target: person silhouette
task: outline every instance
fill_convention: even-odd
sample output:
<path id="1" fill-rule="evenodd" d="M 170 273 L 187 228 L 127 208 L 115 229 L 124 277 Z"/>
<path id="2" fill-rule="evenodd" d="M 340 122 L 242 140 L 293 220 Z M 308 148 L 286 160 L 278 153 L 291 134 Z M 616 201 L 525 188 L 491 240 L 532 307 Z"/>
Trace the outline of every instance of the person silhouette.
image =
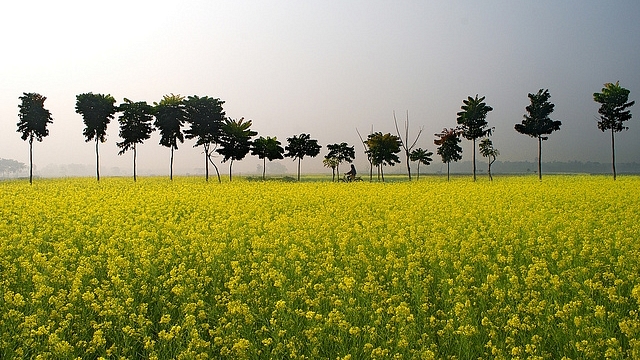
<path id="1" fill-rule="evenodd" d="M 352 163 L 351 166 L 351 170 L 348 172 L 344 174 L 348 176 L 349 181 L 351 181 L 355 180 L 356 176 L 356 172 L 357 173 L 354 165 Z"/>

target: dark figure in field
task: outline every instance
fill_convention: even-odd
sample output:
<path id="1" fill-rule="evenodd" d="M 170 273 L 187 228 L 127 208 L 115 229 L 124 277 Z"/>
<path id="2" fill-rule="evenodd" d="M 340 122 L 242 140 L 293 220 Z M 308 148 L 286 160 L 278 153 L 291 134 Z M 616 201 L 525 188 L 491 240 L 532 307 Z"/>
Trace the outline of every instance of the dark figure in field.
<path id="1" fill-rule="evenodd" d="M 355 180 L 356 176 L 356 170 L 354 165 L 352 163 L 351 166 L 351 170 L 348 172 L 344 174 L 347 175 L 350 181 L 351 181 Z"/>

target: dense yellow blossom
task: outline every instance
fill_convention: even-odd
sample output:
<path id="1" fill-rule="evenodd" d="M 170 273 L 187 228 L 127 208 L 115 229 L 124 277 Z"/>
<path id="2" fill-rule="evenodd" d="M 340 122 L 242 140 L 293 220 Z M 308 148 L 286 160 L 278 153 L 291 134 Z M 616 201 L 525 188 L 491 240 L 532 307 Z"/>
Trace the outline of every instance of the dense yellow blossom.
<path id="1" fill-rule="evenodd" d="M 206 183 L 198 178 L 144 178 L 135 183 L 121 178 L 40 180 L 32 185 L 18 181 L 0 182 L 0 358 L 62 359 L 89 358 L 212 358 L 299 358 L 350 359 L 373 358 L 478 359 L 639 358 L 640 349 L 640 177 L 622 176 L 615 181 L 601 176 L 548 176 L 541 182 L 531 177 L 498 177 L 494 182 L 458 179 L 448 182 L 434 176 L 420 181 L 391 183 L 261 182 Z"/>

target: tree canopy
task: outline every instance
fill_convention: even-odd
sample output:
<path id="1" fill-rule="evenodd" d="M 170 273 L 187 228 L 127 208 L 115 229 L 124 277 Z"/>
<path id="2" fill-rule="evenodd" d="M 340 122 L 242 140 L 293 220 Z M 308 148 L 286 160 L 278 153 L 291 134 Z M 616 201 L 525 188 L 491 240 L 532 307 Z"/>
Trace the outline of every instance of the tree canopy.
<path id="1" fill-rule="evenodd" d="M 205 155 L 205 178 L 208 182 L 209 172 L 209 163 L 213 164 L 217 172 L 217 168 L 211 159 L 213 151 L 212 146 L 216 146 L 220 137 L 222 124 L 225 117 L 225 113 L 222 107 L 224 102 L 217 98 L 194 96 L 190 96 L 184 101 L 187 114 L 187 121 L 191 127 L 185 131 L 186 139 L 196 139 L 194 147 L 203 146 Z M 220 177 L 218 172 L 218 178 L 220 182 Z"/>
<path id="2" fill-rule="evenodd" d="M 19 104 L 19 121 L 17 124 L 18 132 L 22 133 L 21 138 L 29 141 L 30 157 L 30 165 L 29 180 L 31 185 L 33 178 L 33 140 L 42 141 L 44 137 L 49 136 L 49 132 L 47 125 L 53 121 L 51 113 L 44 106 L 45 97 L 37 93 L 23 93 L 23 96 L 19 97 L 21 104 Z"/>
<path id="3" fill-rule="evenodd" d="M 354 146 L 350 146 L 345 142 L 340 143 L 328 144 L 327 148 L 329 151 L 325 158 L 332 158 L 336 159 L 336 164 L 335 169 L 339 174 L 339 165 L 344 162 L 352 162 L 355 158 L 355 151 Z"/>
<path id="4" fill-rule="evenodd" d="M 522 116 L 524 117 L 521 123 L 515 125 L 515 130 L 520 133 L 538 139 L 538 174 L 540 179 L 542 178 L 541 169 L 541 149 L 542 141 L 548 139 L 548 135 L 555 131 L 559 130 L 562 123 L 559 121 L 550 119 L 549 116 L 554 110 L 554 105 L 549 101 L 550 95 L 548 90 L 541 89 L 535 94 L 528 93 L 530 104 L 525 109 L 528 113 Z"/>
<path id="5" fill-rule="evenodd" d="M 100 179 L 99 154 L 98 146 L 99 142 L 105 143 L 106 139 L 106 132 L 108 124 L 114 119 L 114 115 L 117 111 L 115 104 L 116 101 L 114 97 L 108 94 L 94 94 L 90 92 L 77 95 L 75 109 L 78 114 L 82 115 L 85 126 L 83 134 L 87 143 L 95 138 L 96 164 L 96 175 L 98 182 Z"/>
<path id="6" fill-rule="evenodd" d="M 264 181 L 266 177 L 266 162 L 267 158 L 270 161 L 278 159 L 283 159 L 284 149 L 281 145 L 280 141 L 278 141 L 276 137 L 271 137 L 267 136 L 266 138 L 262 136 L 252 142 L 251 155 L 257 155 L 259 159 L 263 159 L 263 175 L 262 177 Z"/>
<path id="7" fill-rule="evenodd" d="M 297 180 L 300 181 L 300 165 L 301 161 L 305 156 L 314 157 L 318 155 L 322 146 L 318 144 L 317 140 L 311 139 L 309 134 L 302 133 L 302 134 L 287 138 L 288 145 L 285 146 L 286 153 L 283 155 L 286 157 L 290 157 L 298 160 Z"/>
<path id="8" fill-rule="evenodd" d="M 436 138 L 433 143 L 438 146 L 436 153 L 441 156 L 442 162 L 447 164 L 447 179 L 450 180 L 449 167 L 451 161 L 456 162 L 462 159 L 462 149 L 459 144 L 461 142 L 460 138 L 460 130 L 455 128 L 449 128 L 451 129 L 444 128 L 441 133 L 435 134 Z"/>
<path id="9" fill-rule="evenodd" d="M 187 118 L 187 114 L 183 96 L 171 94 L 172 95 L 164 95 L 162 100 L 158 103 L 154 102 L 155 112 L 155 126 L 160 132 L 161 137 L 159 143 L 160 145 L 171 148 L 170 169 L 170 179 L 173 180 L 173 170 L 174 150 L 178 150 L 178 142 L 183 143 L 184 139 L 182 128 Z"/>
<path id="10" fill-rule="evenodd" d="M 133 150 L 133 173 L 134 181 L 136 181 L 136 160 L 137 152 L 136 145 L 142 143 L 150 137 L 154 129 L 152 124 L 154 113 L 154 108 L 145 101 L 135 102 L 125 98 L 123 103 L 117 109 L 122 113 L 119 117 L 120 129 L 119 135 L 124 141 L 115 144 L 121 149 L 118 154 L 121 155 L 129 150 Z"/>
<path id="11" fill-rule="evenodd" d="M 630 91 L 622 87 L 616 82 L 615 84 L 611 83 L 605 83 L 601 93 L 593 93 L 593 100 L 601 104 L 598 112 L 600 116 L 597 124 L 599 129 L 604 132 L 611 129 L 612 159 L 612 168 L 614 180 L 616 179 L 615 154 L 615 138 L 614 133 L 629 129 L 623 124 L 632 118 L 629 108 L 635 104 L 635 101 L 628 102 Z"/>
<path id="12" fill-rule="evenodd" d="M 219 139 L 220 147 L 216 151 L 223 156 L 222 163 L 230 160 L 229 171 L 229 179 L 232 180 L 232 165 L 234 160 L 242 160 L 249 152 L 251 148 L 251 138 L 258 133 L 250 129 L 252 122 L 251 120 L 244 121 L 244 118 L 239 119 L 234 119 L 226 118 L 221 128 L 221 134 Z"/>
<path id="13" fill-rule="evenodd" d="M 383 166 L 393 166 L 400 161 L 398 154 L 401 150 L 401 141 L 398 136 L 388 133 L 384 134 L 380 132 L 374 132 L 368 136 L 366 143 L 368 154 L 373 165 L 377 167 L 384 182 L 384 177 Z"/>
<path id="14" fill-rule="evenodd" d="M 417 148 L 412 150 L 409 155 L 409 160 L 418 162 L 417 169 L 417 180 L 420 176 L 420 172 L 419 168 L 420 164 L 424 164 L 426 166 L 430 165 L 431 161 L 433 161 L 431 157 L 433 153 L 427 150 L 421 148 Z"/>
<path id="15" fill-rule="evenodd" d="M 491 128 L 487 128 L 488 124 L 486 120 L 487 113 L 493 110 L 493 108 L 484 102 L 485 97 L 478 98 L 477 93 L 475 98 L 469 97 L 465 100 L 463 100 L 462 111 L 457 113 L 457 121 L 460 130 L 460 134 L 468 140 L 472 140 L 473 144 L 473 156 L 472 160 L 473 166 L 473 174 L 474 182 L 476 179 L 476 159 L 475 155 L 476 139 L 486 136 L 491 134 Z"/>

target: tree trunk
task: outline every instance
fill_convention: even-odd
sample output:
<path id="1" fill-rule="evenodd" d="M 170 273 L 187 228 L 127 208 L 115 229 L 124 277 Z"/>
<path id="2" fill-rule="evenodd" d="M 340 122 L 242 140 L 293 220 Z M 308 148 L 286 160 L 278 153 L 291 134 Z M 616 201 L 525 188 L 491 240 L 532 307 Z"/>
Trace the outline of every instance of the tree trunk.
<path id="1" fill-rule="evenodd" d="M 384 177 L 383 167 L 381 164 L 379 167 L 379 171 L 382 178 L 382 182 L 386 181 L 384 179 Z"/>
<path id="2" fill-rule="evenodd" d="M 447 181 L 450 181 L 450 165 L 449 167 L 450 163 L 448 161 L 447 164 Z"/>
<path id="3" fill-rule="evenodd" d="M 99 156 L 98 145 L 99 143 L 98 136 L 96 136 L 96 169 L 97 181 L 100 181 L 99 164 Z"/>
<path id="4" fill-rule="evenodd" d="M 412 180 L 410 164 L 410 157 L 409 150 L 405 148 L 405 152 L 407 164 L 407 168 L 409 181 L 411 181 Z"/>
<path id="5" fill-rule="evenodd" d="M 612 149 L 612 163 L 613 179 L 616 180 L 616 176 L 615 157 L 615 148 L 614 131 L 612 127 L 611 131 Z"/>
<path id="6" fill-rule="evenodd" d="M 300 168 L 301 158 L 298 158 L 297 176 L 297 181 L 300 181 Z"/>
<path id="7" fill-rule="evenodd" d="M 263 160 L 263 181 L 266 180 L 266 157 L 264 157 Z"/>
<path id="8" fill-rule="evenodd" d="M 209 147 L 206 143 L 204 146 L 205 158 L 205 181 L 209 182 L 208 181 L 209 177 L 209 167 L 208 165 L 210 160 L 209 155 Z"/>
<path id="9" fill-rule="evenodd" d="M 373 167 L 373 163 L 370 161 L 369 160 L 370 164 L 370 182 L 372 182 Z"/>
<path id="10" fill-rule="evenodd" d="M 173 167 L 174 153 L 174 149 L 172 145 L 171 150 L 170 167 L 170 179 L 172 182 L 173 178 Z"/>
<path id="11" fill-rule="evenodd" d="M 542 180 L 541 167 L 541 149 L 542 139 L 539 135 L 538 140 L 538 170 L 539 180 Z"/>
<path id="12" fill-rule="evenodd" d="M 473 179 L 474 183 L 476 180 L 476 141 L 474 137 L 473 142 Z"/>
<path id="13" fill-rule="evenodd" d="M 490 180 L 491 181 L 492 181 L 491 168 L 492 163 L 491 160 L 491 156 L 489 156 L 488 159 L 488 173 Z"/>
<path id="14" fill-rule="evenodd" d="M 29 140 L 30 152 L 30 164 L 29 179 L 29 183 L 32 184 L 33 172 L 33 136 L 32 134 Z"/>
<path id="15" fill-rule="evenodd" d="M 417 180 L 419 180 L 420 173 L 419 168 L 420 163 L 418 160 L 417 167 Z"/>
<path id="16" fill-rule="evenodd" d="M 232 169 L 233 159 L 231 159 L 229 167 L 229 180 L 231 183 L 232 179 Z"/>
<path id="17" fill-rule="evenodd" d="M 134 142 L 133 149 L 133 174 L 134 182 L 138 181 L 137 180 L 136 173 L 136 157 L 137 153 L 136 149 L 136 145 Z"/>

